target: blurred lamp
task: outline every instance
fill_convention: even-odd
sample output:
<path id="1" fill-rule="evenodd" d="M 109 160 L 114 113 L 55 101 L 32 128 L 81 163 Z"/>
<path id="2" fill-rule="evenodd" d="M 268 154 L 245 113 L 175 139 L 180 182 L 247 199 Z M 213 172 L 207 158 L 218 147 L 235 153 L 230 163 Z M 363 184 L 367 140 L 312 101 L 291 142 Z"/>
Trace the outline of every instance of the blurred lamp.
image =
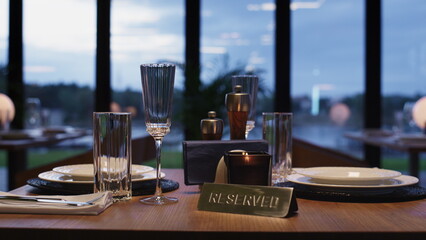
<path id="1" fill-rule="evenodd" d="M 126 113 L 127 112 L 130 112 L 132 117 L 138 116 L 137 115 L 137 111 L 136 107 L 132 106 L 129 106 L 125 108 Z"/>
<path id="2" fill-rule="evenodd" d="M 330 119 L 336 124 L 340 126 L 342 126 L 346 123 L 349 118 L 351 114 L 351 112 L 349 108 L 346 104 L 342 103 L 335 103 L 331 108 L 329 114 Z"/>
<path id="3" fill-rule="evenodd" d="M 15 107 L 12 101 L 7 95 L 0 93 L 0 129 L 5 130 L 9 130 L 9 123 L 14 119 L 15 113 Z"/>
<path id="4" fill-rule="evenodd" d="M 121 112 L 121 108 L 119 104 L 115 102 L 111 102 L 110 107 L 110 111 L 113 112 Z"/>
<path id="5" fill-rule="evenodd" d="M 425 130 L 426 132 L 426 96 L 421 98 L 414 104 L 412 111 L 412 115 L 413 119 L 417 126 Z"/>

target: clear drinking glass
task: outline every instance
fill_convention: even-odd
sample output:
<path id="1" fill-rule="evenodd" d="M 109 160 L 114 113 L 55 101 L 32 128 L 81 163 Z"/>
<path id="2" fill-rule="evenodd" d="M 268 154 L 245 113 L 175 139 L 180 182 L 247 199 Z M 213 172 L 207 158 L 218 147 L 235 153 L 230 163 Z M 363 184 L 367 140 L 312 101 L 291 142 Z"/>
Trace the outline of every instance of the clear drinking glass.
<path id="1" fill-rule="evenodd" d="M 10 129 L 10 118 L 10 110 L 7 109 L 7 110 L 0 109 L 0 131 L 9 131 Z"/>
<path id="2" fill-rule="evenodd" d="M 256 105 L 258 86 L 258 77 L 255 75 L 235 75 L 233 76 L 232 77 L 232 88 L 233 90 L 236 85 L 241 85 L 242 87 L 242 92 L 248 93 L 250 96 L 250 109 L 246 126 L 245 138 L 247 139 L 249 132 L 255 127 L 256 109 Z"/>
<path id="3" fill-rule="evenodd" d="M 292 113 L 274 112 L 263 112 L 263 139 L 267 141 L 269 147 L 269 151 L 268 151 L 271 156 L 272 168 L 272 185 L 282 182 L 286 181 L 287 175 L 291 173 L 292 163 Z"/>
<path id="4" fill-rule="evenodd" d="M 156 147 L 156 180 L 156 187 L 154 196 L 139 200 L 144 204 L 160 205 L 178 202 L 178 198 L 167 197 L 162 194 L 161 183 L 161 147 L 164 136 L 169 133 L 171 124 L 172 106 L 175 71 L 175 65 L 169 64 L 142 64 L 140 67 L 141 72 L 142 94 L 145 115 L 146 131 L 154 138 Z"/>
<path id="5" fill-rule="evenodd" d="M 93 147 L 94 169 L 94 192 L 111 191 L 113 195 L 113 202 L 131 199 L 132 195 L 131 168 L 132 161 L 131 154 L 131 113 L 107 112 L 95 112 L 93 115 Z"/>
<path id="6" fill-rule="evenodd" d="M 415 102 L 406 102 L 403 107 L 403 115 L 404 127 L 403 132 L 408 133 L 410 133 L 415 132 L 416 128 L 415 130 L 416 126 L 414 120 L 412 116 L 412 113 Z"/>
<path id="7" fill-rule="evenodd" d="M 41 113 L 41 104 L 40 99 L 36 98 L 28 98 L 26 101 L 25 121 L 25 128 L 30 129 L 35 129 L 41 127 L 42 120 Z"/>

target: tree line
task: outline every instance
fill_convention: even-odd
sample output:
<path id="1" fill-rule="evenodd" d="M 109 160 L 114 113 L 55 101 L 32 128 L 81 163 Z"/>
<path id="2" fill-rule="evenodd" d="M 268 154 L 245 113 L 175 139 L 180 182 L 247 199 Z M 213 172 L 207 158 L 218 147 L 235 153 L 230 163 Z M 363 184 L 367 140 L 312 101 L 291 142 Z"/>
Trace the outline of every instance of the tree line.
<path id="1" fill-rule="evenodd" d="M 76 84 L 70 84 L 59 83 L 46 85 L 30 84 L 25 85 L 25 93 L 27 98 L 39 98 L 43 108 L 60 110 L 63 114 L 63 120 L 64 124 L 82 127 L 91 127 L 91 122 L 92 114 L 94 110 L 94 90 L 87 86 L 80 86 Z M 217 117 L 226 119 L 226 111 L 224 103 L 225 94 L 231 92 L 231 80 L 232 75 L 244 74 L 256 74 L 261 75 L 261 73 L 249 73 L 245 72 L 243 67 L 239 67 L 232 69 L 225 68 L 223 71 L 218 72 L 209 83 L 201 83 L 199 89 L 199 98 L 191 103 L 190 109 L 194 111 L 184 111 L 184 90 L 176 89 L 174 93 L 173 114 L 173 124 L 182 127 L 186 125 L 192 128 L 199 125 L 200 120 L 207 117 L 207 112 L 212 110 L 217 112 Z M 296 119 L 305 123 L 320 124 L 321 119 L 324 119 L 323 123 L 328 121 L 327 116 L 334 99 L 326 98 L 322 98 L 320 102 L 320 115 L 315 117 L 310 115 L 304 103 L 310 102 L 310 95 L 293 98 L 292 110 Z M 395 113 L 403 110 L 404 106 L 407 102 L 413 102 L 422 97 L 422 93 L 418 93 L 413 96 L 396 95 L 389 95 L 383 96 L 382 117 L 382 126 L 392 126 L 395 122 Z M 144 121 L 142 104 L 141 91 L 127 89 L 122 91 L 113 91 L 112 95 L 113 102 L 117 103 L 125 111 L 127 107 L 131 107 L 136 110 L 135 120 Z M 364 94 L 355 94 L 338 100 L 348 106 L 352 113 L 348 124 L 357 128 L 362 128 L 362 118 Z M 261 79 L 257 107 L 257 115 L 261 115 L 261 112 L 272 111 L 273 101 L 273 92 L 264 87 Z M 6 91 L 6 80 L 4 68 L 0 68 L 0 92 L 7 94 Z M 186 139 L 199 139 L 198 135 L 186 136 Z M 184 121 L 189 118 L 193 119 L 192 123 Z M 298 124 L 297 120 L 294 124 Z"/>

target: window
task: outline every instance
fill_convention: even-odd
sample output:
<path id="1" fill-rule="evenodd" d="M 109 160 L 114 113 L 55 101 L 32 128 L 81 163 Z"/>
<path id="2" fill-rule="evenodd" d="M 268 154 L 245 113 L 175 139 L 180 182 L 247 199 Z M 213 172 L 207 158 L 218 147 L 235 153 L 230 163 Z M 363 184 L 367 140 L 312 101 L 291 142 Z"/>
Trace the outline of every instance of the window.
<path id="1" fill-rule="evenodd" d="M 414 103 L 426 94 L 426 30 L 422 23 L 426 21 L 426 17 L 424 14 L 426 10 L 426 2 L 419 0 L 404 1 L 402 0 L 389 0 L 387 1 L 382 1 L 382 99 L 383 108 L 382 115 L 384 129 L 404 134 L 417 134 L 421 132 L 420 127 L 414 123 L 412 116 L 412 110 Z M 383 149 L 384 155 L 386 159 L 384 167 L 396 167 L 404 171 L 408 170 L 408 165 L 405 152 Z M 423 167 L 425 162 L 424 157 L 420 163 Z"/>
<path id="2" fill-rule="evenodd" d="M 117 109 L 135 111 L 136 115 L 133 120 L 133 136 L 146 135 L 144 119 L 142 113 L 143 109 L 141 95 L 142 89 L 139 65 L 145 63 L 149 63 L 168 62 L 180 64 L 184 62 L 184 0 L 174 1 L 157 0 L 143 1 L 131 0 L 123 1 L 119 1 L 112 1 L 111 22 L 111 46 L 112 70 L 111 74 L 114 105 Z M 166 148 L 168 145 L 179 146 L 183 138 L 182 132 L 178 121 L 173 120 L 172 129 L 164 143 Z M 177 67 L 175 77 L 175 82 L 174 105 L 173 117 L 178 115 L 179 96 L 183 88 L 183 72 L 181 68 Z"/>
<path id="3" fill-rule="evenodd" d="M 39 98 L 44 117 L 42 123 L 50 126 L 55 125 L 90 126 L 93 106 L 94 68 L 96 36 L 96 1 L 66 0 L 59 1 L 51 0 L 43 0 L 33 1 L 25 0 L 24 5 L 24 24 L 23 28 L 24 44 L 24 81 L 27 87 L 26 92 L 28 98 Z"/>
<path id="4" fill-rule="evenodd" d="M 363 125 L 362 114 L 362 108 L 364 77 L 364 1 L 352 0 L 343 1 L 335 0 L 324 1 L 320 0 L 309 4 L 302 1 L 292 1 L 291 6 L 292 13 L 291 25 L 292 36 L 291 77 L 292 107 L 294 114 L 294 136 L 301 138 L 326 147 L 349 151 L 346 145 L 348 141 L 344 140 L 343 131 L 361 129 Z M 361 151 L 355 154 L 361 155 Z"/>
<path id="5" fill-rule="evenodd" d="M 258 94 L 257 103 L 257 119 L 255 128 L 249 134 L 249 139 L 258 139 L 262 138 L 262 124 L 261 111 L 271 111 L 273 106 L 272 101 L 272 96 L 274 77 L 274 18 L 275 4 L 269 0 L 242 1 L 212 0 L 203 0 L 201 5 L 201 77 L 203 84 L 208 85 L 222 76 L 229 78 L 227 89 L 231 93 L 231 78 L 226 73 L 236 72 L 241 73 L 253 73 L 260 76 L 260 84 L 265 92 Z M 224 134 L 223 139 L 229 139 L 229 137 Z M 223 97 L 223 107 L 225 107 L 224 96 L 220 96 Z"/>
<path id="6" fill-rule="evenodd" d="M 6 83 L 5 68 L 7 64 L 8 42 L 8 31 L 9 15 L 8 8 L 9 10 L 9 5 L 7 0 L 0 0 L 0 92 L 5 94 L 6 90 Z"/>
<path id="7" fill-rule="evenodd" d="M 426 30 L 422 24 L 426 19 L 425 13 L 426 9 L 426 2 L 418 0 L 409 1 L 395 0 L 384 1 L 382 6 L 383 16 L 382 78 L 383 82 L 382 86 L 383 102 L 383 124 L 385 129 L 408 133 L 420 132 L 419 128 L 412 119 L 411 112 L 413 105 L 417 100 L 426 95 Z"/>

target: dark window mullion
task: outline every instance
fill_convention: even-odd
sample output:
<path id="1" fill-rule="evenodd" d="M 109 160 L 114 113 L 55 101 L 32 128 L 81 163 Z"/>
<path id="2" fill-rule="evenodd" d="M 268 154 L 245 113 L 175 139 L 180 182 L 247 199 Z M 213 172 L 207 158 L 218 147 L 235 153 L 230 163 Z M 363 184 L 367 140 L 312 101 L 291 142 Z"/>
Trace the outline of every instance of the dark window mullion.
<path id="1" fill-rule="evenodd" d="M 111 95 L 111 75 L 110 52 L 110 24 L 111 4 L 111 0 L 97 0 L 97 34 L 96 57 L 96 77 L 95 100 L 95 111 L 101 112 L 110 111 Z"/>
<path id="2" fill-rule="evenodd" d="M 365 87 L 364 110 L 364 128 L 381 128 L 381 114 L 382 110 L 381 101 L 381 0 L 365 0 L 366 8 L 365 30 L 366 34 L 365 39 Z M 364 147 L 364 158 L 369 162 L 371 166 L 380 167 L 381 156 L 381 152 L 380 148 L 366 145 Z"/>
<path id="3" fill-rule="evenodd" d="M 290 65 L 291 57 L 291 27 L 290 0 L 276 0 L 275 23 L 275 88 L 274 111 L 283 112 L 291 112 L 291 81 L 290 77 L 291 63 Z"/>
<path id="4" fill-rule="evenodd" d="M 9 0 L 9 6 L 10 10 L 9 15 L 9 39 L 8 56 L 7 79 L 7 89 L 8 95 L 14 103 L 16 111 L 14 120 L 11 127 L 15 129 L 24 129 L 25 94 L 25 90 L 23 76 L 23 0 Z"/>
<path id="5" fill-rule="evenodd" d="M 185 71 L 185 82 L 183 114 L 184 130 L 185 139 L 188 140 L 200 139 L 201 135 L 199 129 L 193 127 L 199 125 L 199 121 L 198 117 L 202 115 L 203 108 L 198 103 L 203 100 L 200 94 L 200 85 L 201 87 L 200 72 L 201 68 L 200 61 L 200 22 L 201 0 L 185 0 Z"/>

